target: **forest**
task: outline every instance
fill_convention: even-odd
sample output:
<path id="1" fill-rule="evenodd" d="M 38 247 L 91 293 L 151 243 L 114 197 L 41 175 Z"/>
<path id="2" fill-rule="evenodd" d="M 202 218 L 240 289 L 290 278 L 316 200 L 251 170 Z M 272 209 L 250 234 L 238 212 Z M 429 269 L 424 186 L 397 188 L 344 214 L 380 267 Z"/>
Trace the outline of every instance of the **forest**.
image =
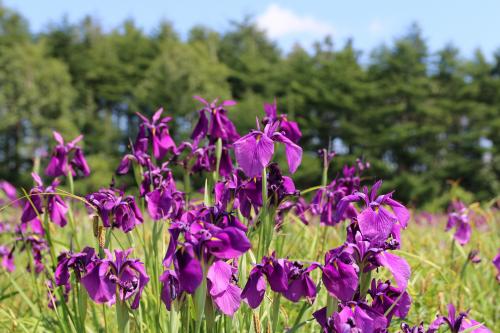
<path id="1" fill-rule="evenodd" d="M 296 45 L 287 53 L 257 28 L 251 18 L 232 23 L 228 31 L 218 32 L 202 26 L 194 26 L 186 36 L 181 36 L 169 22 L 159 22 L 155 31 L 145 32 L 130 20 L 107 32 L 95 18 L 87 17 L 76 23 L 63 18 L 58 22 L 49 24 L 42 32 L 33 33 L 22 15 L 0 4 L 0 177 L 20 186 L 31 185 L 30 171 L 39 168 L 40 159 L 48 154 L 53 129 L 69 138 L 84 134 L 84 152 L 93 168 L 91 176 L 77 184 L 84 191 L 111 182 L 118 162 L 137 133 L 139 112 L 149 117 L 161 106 L 174 120 L 169 125 L 174 141 L 179 142 L 191 132 L 201 105 L 193 96 L 198 94 L 209 100 L 235 99 L 237 105 L 229 109 L 229 115 L 240 135 L 245 135 L 263 113 L 263 105 L 276 100 L 278 111 L 299 124 L 302 132 L 303 161 L 295 176 L 298 189 L 320 184 L 322 166 L 317 155 L 320 148 L 329 147 L 336 152 L 331 173 L 358 158 L 371 166 L 364 176 L 374 181 L 384 178 L 384 189 L 398 188 L 393 197 L 412 206 L 431 210 L 445 207 L 450 202 L 449 187 L 457 188 L 466 201 L 491 199 L 500 192 L 500 50 L 494 54 L 484 54 L 478 49 L 471 57 L 465 57 L 451 44 L 436 50 L 429 50 L 424 32 L 414 23 L 390 43 L 369 51 L 357 50 L 353 39 L 343 43 L 326 37 L 311 47 Z"/>

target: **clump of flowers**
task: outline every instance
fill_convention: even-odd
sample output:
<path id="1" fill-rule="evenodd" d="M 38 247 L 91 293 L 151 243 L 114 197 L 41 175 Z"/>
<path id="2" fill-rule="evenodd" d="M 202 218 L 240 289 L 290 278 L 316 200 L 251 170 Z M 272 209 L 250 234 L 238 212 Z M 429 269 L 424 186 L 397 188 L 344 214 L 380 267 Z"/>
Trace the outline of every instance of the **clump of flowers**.
<path id="1" fill-rule="evenodd" d="M 114 178 L 111 186 L 83 196 L 73 194 L 73 175 L 89 176 L 90 171 L 79 144 L 81 136 L 66 144 L 59 133 L 53 132 L 56 143 L 45 172 L 52 178 L 48 187 L 36 173 L 32 174 L 35 185 L 24 199 L 19 225 L 0 223 L 0 234 L 15 235 L 8 245 L 0 245 L 0 263 L 3 270 L 15 271 L 14 254 L 16 249 L 28 258 L 27 270 L 35 281 L 43 278 L 48 307 L 58 316 L 61 331 L 86 331 L 87 299 L 102 306 L 105 326 L 107 307 L 113 306 L 119 332 L 128 332 L 131 313 L 137 328 L 156 327 L 162 331 L 177 332 L 182 324 L 185 332 L 248 331 L 277 332 L 282 309 L 281 302 L 303 303 L 292 332 L 314 320 L 325 333 L 387 332 L 408 316 L 413 301 L 409 291 L 411 269 L 406 260 L 395 251 L 401 249 L 401 233 L 408 227 L 410 211 L 393 196 L 394 192 L 379 194 L 383 181 L 377 181 L 369 189 L 360 175 L 371 166 L 360 159 L 352 166 L 345 165 L 330 183 L 327 170 L 336 153 L 326 150 L 319 151 L 324 165 L 321 186 L 300 193 L 291 175 L 300 167 L 303 151 L 299 144 L 302 134 L 297 122 L 278 112 L 276 102 L 264 105 L 265 116 L 249 134 L 240 137 L 229 117 L 228 108 L 237 104 L 230 100 L 209 102 L 200 97 L 194 97 L 203 104 L 190 139 L 177 145 L 168 131 L 171 117 L 164 117 L 161 107 L 150 118 L 139 113 L 138 135 L 116 170 L 122 186 L 116 186 Z M 324 233 L 321 252 L 313 260 L 293 258 L 287 252 L 288 222 L 300 219 L 298 226 Z M 490 332 L 484 325 L 471 319 L 466 311 L 458 314 L 451 304 L 447 316 L 439 315 L 426 330 L 423 323 L 413 327 L 405 323 L 400 325 L 403 333 L 437 332 L 440 327 L 447 326 L 451 332 Z M 474 211 L 456 200 L 450 207 L 447 229 L 456 228 L 454 237 L 462 246 L 469 241 Z M 85 219 L 71 210 L 77 200 L 84 203 L 92 220 L 92 232 L 96 248 L 79 242 L 84 239 L 74 228 L 85 231 Z M 8 182 L 0 182 L 0 189 L 7 200 L 16 201 L 16 190 Z M 283 144 L 288 170 L 277 163 L 275 145 Z M 326 233 L 337 227 L 340 242 L 332 247 Z M 72 232 L 69 242 L 55 234 L 69 223 Z M 465 264 L 481 262 L 478 250 L 471 250 Z M 59 176 L 67 176 L 70 193 L 60 188 Z M 247 320 L 246 327 L 241 327 L 242 320 L 232 320 L 239 310 Z M 169 311 L 169 328 L 164 327 L 163 306 Z M 127 175 L 132 172 L 137 187 L 130 190 Z M 92 307 L 96 329 L 102 328 L 95 314 L 97 307 Z M 500 272 L 500 254 L 492 261 Z M 175 177 L 180 172 L 185 174 L 182 183 Z M 310 197 L 303 193 L 315 191 Z M 138 258 L 131 258 L 133 250 Z"/>

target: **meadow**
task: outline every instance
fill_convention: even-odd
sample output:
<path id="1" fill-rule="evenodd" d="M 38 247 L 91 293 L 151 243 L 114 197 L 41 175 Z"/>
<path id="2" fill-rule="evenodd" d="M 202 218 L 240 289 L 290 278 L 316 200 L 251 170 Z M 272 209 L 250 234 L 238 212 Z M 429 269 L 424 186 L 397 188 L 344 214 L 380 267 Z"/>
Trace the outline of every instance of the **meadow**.
<path id="1" fill-rule="evenodd" d="M 317 155 L 323 166 L 322 184 L 306 189 L 296 188 L 292 177 L 302 161 L 301 132 L 299 125 L 278 112 L 275 104 L 266 104 L 254 129 L 240 135 L 226 112 L 235 105 L 234 101 L 208 102 L 198 97 L 201 107 L 190 138 L 176 143 L 169 134 L 169 118 L 159 110 L 151 116 L 137 115 L 140 122 L 137 138 L 130 144 L 111 182 L 89 193 L 76 193 L 75 184 L 93 172 L 80 145 L 85 138 L 64 138 L 55 131 L 51 154 L 34 166 L 32 188 L 15 189 L 7 182 L 1 182 L 2 200 L 0 234 L 0 331 L 11 332 L 432 332 L 493 332 L 500 325 L 498 313 L 500 254 L 499 199 L 481 203 L 464 202 L 452 193 L 448 211 L 431 213 L 407 208 L 405 203 L 397 201 L 397 188 L 387 190 L 378 179 L 364 178 L 362 173 L 370 167 L 369 161 L 358 160 L 355 165 L 345 166 L 337 164 L 335 153 L 325 148 Z"/>

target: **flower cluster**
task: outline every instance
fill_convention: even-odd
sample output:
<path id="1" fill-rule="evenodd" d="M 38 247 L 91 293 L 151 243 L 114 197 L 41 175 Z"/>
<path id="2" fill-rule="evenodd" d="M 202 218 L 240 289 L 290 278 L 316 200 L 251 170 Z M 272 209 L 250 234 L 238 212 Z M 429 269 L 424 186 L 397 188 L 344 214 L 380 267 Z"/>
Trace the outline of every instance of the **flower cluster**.
<path id="1" fill-rule="evenodd" d="M 229 323 L 214 316 L 234 316 L 239 310 L 253 315 L 254 332 L 262 331 L 257 313 L 263 314 L 270 331 L 275 332 L 280 314 L 280 302 L 303 303 L 298 320 L 307 310 L 324 333 L 368 332 L 385 333 L 407 317 L 413 302 L 409 292 L 411 272 L 409 264 L 396 251 L 402 247 L 401 233 L 408 227 L 411 212 L 389 192 L 381 195 L 382 181 L 377 181 L 369 189 L 361 175 L 371 166 L 360 159 L 352 166 L 345 165 L 330 183 L 327 170 L 336 153 L 320 150 L 324 170 L 321 186 L 300 192 L 291 176 L 300 167 L 303 151 L 299 144 L 302 134 L 297 122 L 278 112 L 276 102 L 264 105 L 265 115 L 248 134 L 240 137 L 228 115 L 228 108 L 237 104 L 230 100 L 209 102 L 199 96 L 194 98 L 203 104 L 189 140 L 176 144 L 169 131 L 170 117 L 164 117 L 161 108 L 149 118 L 139 113 L 137 137 L 119 163 L 116 173 L 120 178 L 107 187 L 80 197 L 74 193 L 73 176 L 91 174 L 79 144 L 81 136 L 66 144 L 59 133 L 54 132 L 56 144 L 46 168 L 46 186 L 39 174 L 33 173 L 34 186 L 22 201 L 20 224 L 0 223 L 0 232 L 16 235 L 11 245 L 0 245 L 0 264 L 7 272 L 15 271 L 14 255 L 16 248 L 29 258 L 26 269 L 36 277 L 46 277 L 47 305 L 59 315 L 78 330 L 85 331 L 86 299 L 109 306 L 116 304 L 118 330 L 125 333 L 130 311 L 138 309 L 142 300 L 150 314 L 134 314 L 134 320 L 156 318 L 154 324 L 161 329 L 161 301 L 170 312 L 171 331 L 176 331 L 178 311 L 186 331 L 199 331 L 204 320 L 208 332 L 213 332 L 224 323 L 226 331 Z M 314 260 L 293 258 L 285 249 L 288 226 L 294 220 L 300 220 L 299 228 L 316 228 L 316 234 L 324 233 L 320 251 Z M 468 317 L 468 312 L 457 313 L 450 304 L 448 316 L 438 316 L 425 331 L 423 323 L 413 327 L 405 323 L 400 326 L 403 333 L 437 332 L 440 326 L 448 326 L 452 332 L 490 332 L 485 326 Z M 449 208 L 447 230 L 456 228 L 454 237 L 462 246 L 470 241 L 471 222 L 477 218 L 472 208 L 455 200 Z M 84 230 L 81 214 L 76 219 L 69 198 L 83 201 L 92 220 L 95 249 L 78 241 L 85 239 L 75 229 Z M 1 200 L 16 201 L 17 190 L 7 182 L 0 182 Z M 69 246 L 53 235 L 67 225 L 71 236 Z M 339 229 L 339 242 L 333 246 L 326 234 L 333 228 Z M 469 254 L 464 265 L 482 261 L 475 248 Z M 279 146 L 283 148 L 288 169 L 278 163 Z M 492 262 L 500 272 L 500 253 Z M 66 247 L 57 257 L 55 244 Z M 175 180 L 178 173 L 184 173 L 183 183 Z M 135 189 L 127 188 L 133 180 L 137 183 Z M 132 251 L 143 258 L 130 258 Z M 305 322 L 297 321 L 294 332 Z M 197 176 L 205 175 L 203 185 Z M 61 189 L 65 185 L 69 186 L 70 192 Z"/>

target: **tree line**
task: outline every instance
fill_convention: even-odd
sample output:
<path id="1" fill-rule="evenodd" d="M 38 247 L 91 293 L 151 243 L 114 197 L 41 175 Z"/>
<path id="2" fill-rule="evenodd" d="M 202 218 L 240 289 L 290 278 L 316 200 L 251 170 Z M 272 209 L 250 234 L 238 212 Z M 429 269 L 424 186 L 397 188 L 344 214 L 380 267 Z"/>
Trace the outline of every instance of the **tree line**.
<path id="1" fill-rule="evenodd" d="M 478 49 L 471 58 L 464 58 L 452 44 L 431 52 L 419 27 L 414 24 L 400 37 L 365 54 L 355 48 L 352 40 L 337 46 L 330 37 L 317 42 L 311 51 L 297 45 L 287 54 L 249 19 L 232 23 L 231 28 L 223 34 L 201 26 L 193 27 L 186 38 L 181 38 L 169 22 L 160 22 L 154 32 L 146 33 L 129 19 L 112 31 L 105 31 L 92 16 L 74 24 L 64 19 L 38 33 L 31 32 L 28 23 L 20 14 L 0 5 L 0 177 L 21 185 L 29 184 L 29 172 L 51 145 L 51 131 L 56 129 L 69 139 L 80 133 L 85 135 L 85 151 L 94 172 L 84 185 L 94 189 L 109 183 L 120 156 L 125 152 L 137 126 L 136 111 L 150 116 L 160 105 L 176 120 L 170 125 L 174 137 L 180 141 L 190 132 L 199 106 L 192 95 L 201 95 L 208 99 L 235 99 L 239 104 L 228 112 L 242 136 L 255 126 L 255 118 L 263 115 L 263 103 L 277 99 L 278 109 L 300 124 L 303 135 L 301 143 L 306 153 L 297 174 L 300 189 L 320 184 L 321 164 L 316 153 L 318 149 L 330 146 L 338 152 L 331 172 L 333 177 L 344 163 L 352 163 L 358 157 L 370 162 L 371 167 L 366 176 L 387 179 L 387 187 L 398 189 L 396 198 L 417 206 L 442 205 L 451 180 L 456 182 L 476 200 L 486 200 L 498 195 L 500 188 L 500 50 L 490 60 Z"/>

